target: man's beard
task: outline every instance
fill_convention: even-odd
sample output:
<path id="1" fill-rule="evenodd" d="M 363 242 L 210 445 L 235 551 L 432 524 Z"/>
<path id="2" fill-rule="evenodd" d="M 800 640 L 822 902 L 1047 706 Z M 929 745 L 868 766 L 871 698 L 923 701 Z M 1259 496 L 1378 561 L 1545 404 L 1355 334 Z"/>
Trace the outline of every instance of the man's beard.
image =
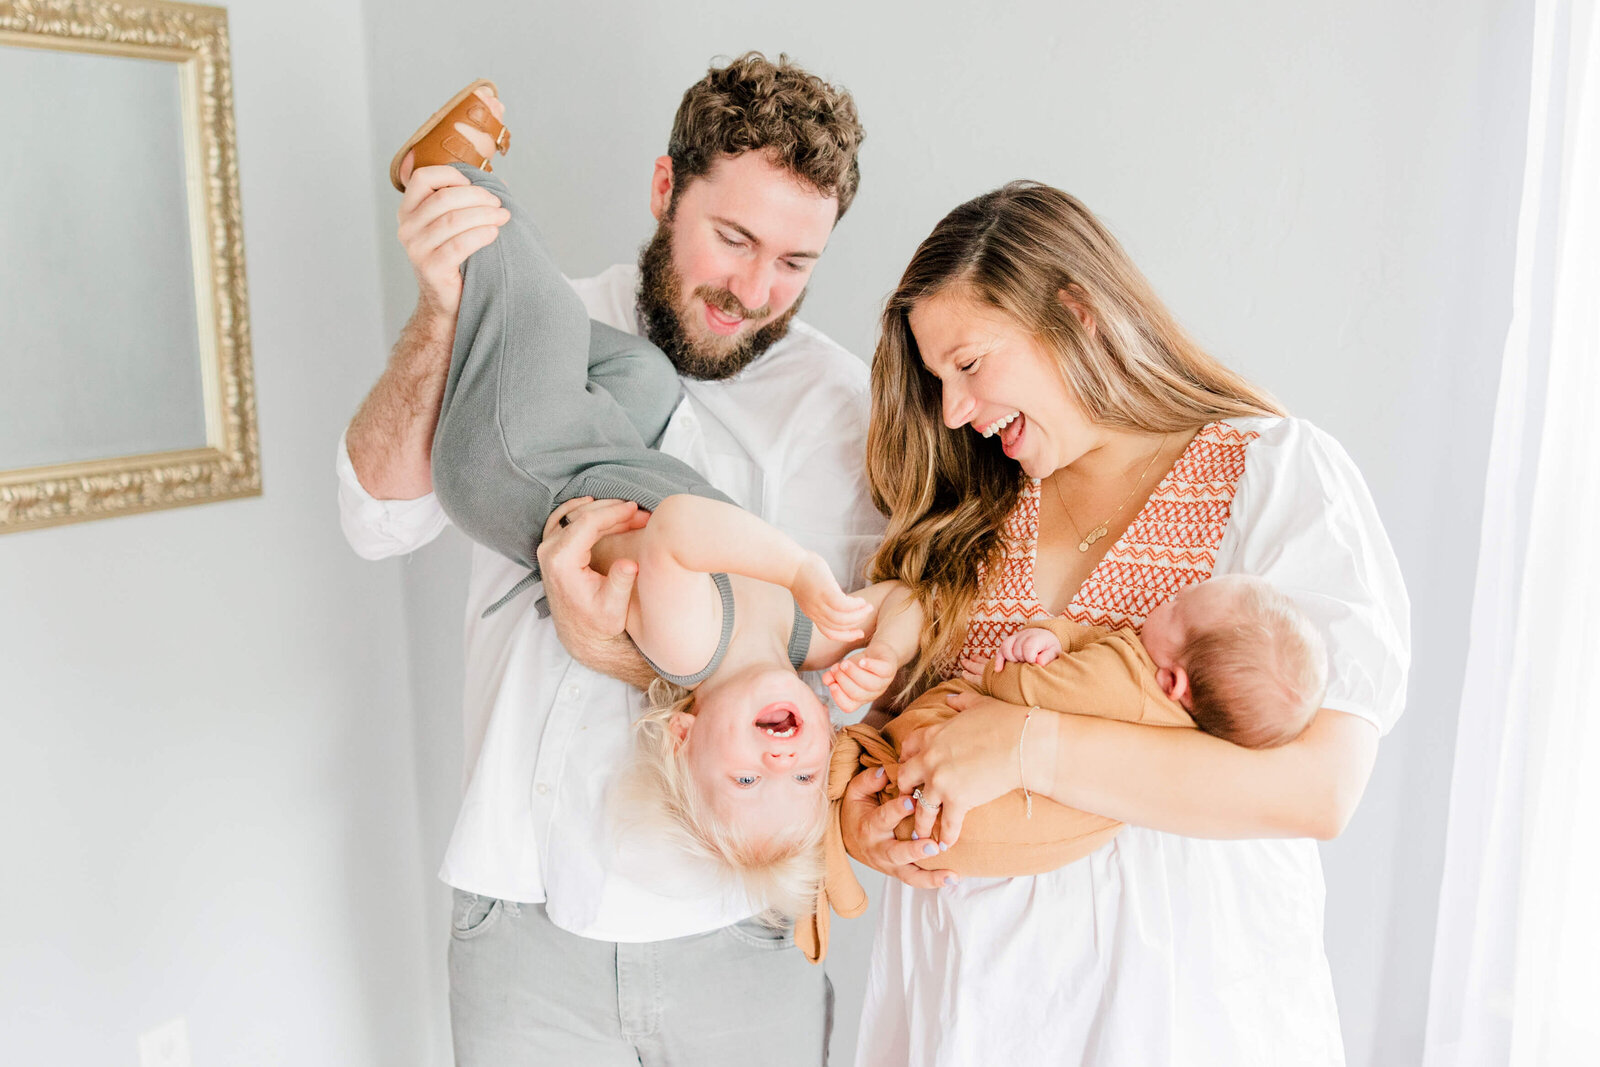
<path id="1" fill-rule="evenodd" d="M 639 260 L 640 278 L 637 300 L 647 338 L 665 353 L 680 375 L 701 380 L 722 380 L 735 376 L 786 334 L 804 299 L 804 290 L 787 311 L 755 330 L 741 336 L 713 337 L 697 340 L 690 337 L 684 325 L 684 317 L 694 311 L 683 304 L 680 280 L 672 262 L 671 213 L 662 219 L 654 236 L 642 249 Z M 695 302 L 706 301 L 725 315 L 759 319 L 769 313 L 768 308 L 749 309 L 730 291 L 702 284 L 691 294 Z"/>

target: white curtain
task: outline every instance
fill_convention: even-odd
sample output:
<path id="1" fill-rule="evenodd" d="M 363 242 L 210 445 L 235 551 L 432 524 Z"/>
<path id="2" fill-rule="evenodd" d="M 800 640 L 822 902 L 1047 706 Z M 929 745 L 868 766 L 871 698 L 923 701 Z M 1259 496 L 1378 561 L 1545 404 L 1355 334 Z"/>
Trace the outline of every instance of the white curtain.
<path id="1" fill-rule="evenodd" d="M 1512 310 L 1491 448 L 1480 555 L 1454 773 L 1426 1040 L 1425 1067 L 1556 1067 L 1600 1063 L 1600 25 L 1595 0 L 1536 0 L 1532 88 Z"/>

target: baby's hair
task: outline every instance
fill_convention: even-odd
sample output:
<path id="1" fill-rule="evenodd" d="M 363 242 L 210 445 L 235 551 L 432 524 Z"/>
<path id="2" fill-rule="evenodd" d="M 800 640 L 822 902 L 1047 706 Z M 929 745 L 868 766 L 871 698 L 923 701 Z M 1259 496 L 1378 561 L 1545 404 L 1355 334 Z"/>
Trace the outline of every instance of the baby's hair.
<path id="1" fill-rule="evenodd" d="M 817 811 L 796 833 L 764 839 L 750 837 L 719 819 L 691 776 L 685 756 L 668 726 L 677 712 L 694 713 L 695 693 L 658 678 L 648 690 L 650 709 L 635 723 L 636 743 L 634 756 L 619 782 L 619 797 L 632 825 L 683 852 L 708 862 L 719 873 L 739 883 L 750 899 L 765 910 L 764 918 L 775 924 L 811 911 L 824 870 L 822 843 L 826 831 L 827 791 L 818 789 Z"/>
<path id="2" fill-rule="evenodd" d="M 1235 575 L 1214 579 L 1195 589 L 1214 599 L 1213 616 L 1205 626 L 1190 626 L 1184 616 L 1186 636 L 1177 661 L 1188 673 L 1195 723 L 1204 731 L 1248 748 L 1271 748 L 1296 739 L 1310 723 L 1322 701 L 1327 681 L 1327 654 L 1321 635 L 1291 600 L 1266 581 L 1251 576 Z"/>

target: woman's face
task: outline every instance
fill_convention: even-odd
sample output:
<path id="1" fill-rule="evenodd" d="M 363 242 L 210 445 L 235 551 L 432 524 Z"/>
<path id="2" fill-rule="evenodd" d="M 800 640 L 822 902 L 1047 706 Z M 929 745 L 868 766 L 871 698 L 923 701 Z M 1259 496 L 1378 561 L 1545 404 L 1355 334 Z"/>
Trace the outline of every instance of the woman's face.
<path id="1" fill-rule="evenodd" d="M 937 294 L 917 304 L 907 317 L 926 369 L 941 381 L 943 423 L 953 429 L 965 428 L 991 439 L 1031 477 L 1044 478 L 1080 457 L 1095 444 L 1095 429 L 1069 389 L 1052 354 L 1029 331 L 1002 312 L 957 289 Z"/>

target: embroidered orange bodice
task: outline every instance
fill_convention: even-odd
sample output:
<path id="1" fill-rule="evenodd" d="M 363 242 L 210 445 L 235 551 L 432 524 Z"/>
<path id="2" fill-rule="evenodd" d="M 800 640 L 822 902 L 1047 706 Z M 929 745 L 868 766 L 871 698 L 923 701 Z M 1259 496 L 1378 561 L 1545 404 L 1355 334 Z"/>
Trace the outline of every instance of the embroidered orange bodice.
<path id="1" fill-rule="evenodd" d="M 1200 429 L 1124 532 L 1075 595 L 1063 615 L 1079 623 L 1104 627 L 1141 626 L 1147 614 L 1183 587 L 1209 578 L 1216 564 L 1216 554 L 1229 522 L 1232 500 L 1245 467 L 1246 446 L 1259 435 L 1217 421 Z M 1034 585 L 1041 482 L 1031 480 L 1001 531 L 1005 554 L 998 581 L 972 606 L 965 642 L 957 659 L 946 664 L 946 674 L 954 674 L 961 658 L 993 655 L 1002 639 L 1034 620 L 1051 616 L 1037 598 Z"/>

